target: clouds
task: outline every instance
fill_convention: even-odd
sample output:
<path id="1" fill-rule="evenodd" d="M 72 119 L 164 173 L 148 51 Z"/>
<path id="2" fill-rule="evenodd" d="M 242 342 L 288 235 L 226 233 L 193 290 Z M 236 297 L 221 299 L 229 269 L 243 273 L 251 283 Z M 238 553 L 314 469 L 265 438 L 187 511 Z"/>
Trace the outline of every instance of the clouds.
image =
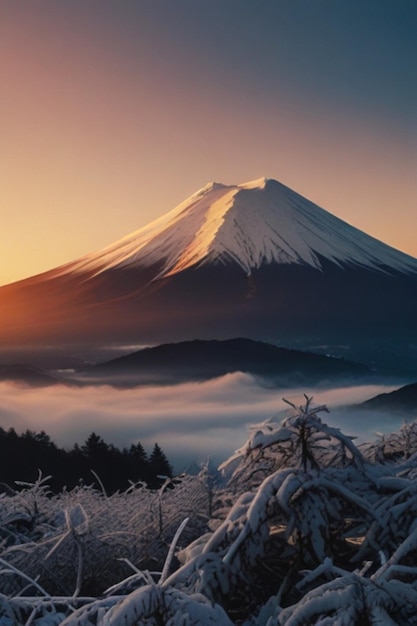
<path id="1" fill-rule="evenodd" d="M 327 419 L 332 425 L 340 426 L 349 434 L 363 433 L 368 438 L 376 430 L 389 431 L 398 427 L 401 420 L 394 418 L 384 425 L 379 415 L 370 412 L 364 421 L 362 413 L 356 417 L 336 409 L 335 406 L 362 401 L 380 392 L 392 390 L 392 386 L 363 386 L 325 390 L 268 389 L 261 387 L 253 377 L 240 373 L 201 383 L 188 383 L 175 386 L 156 386 L 131 389 L 116 389 L 105 385 L 80 388 L 60 386 L 38 389 L 21 387 L 8 383 L 0 383 L 0 425 L 4 428 L 14 427 L 19 433 L 27 428 L 38 431 L 45 430 L 58 445 L 69 447 L 75 442 L 82 443 L 93 430 L 109 442 L 121 447 L 140 440 L 148 450 L 157 441 L 174 463 L 177 472 L 193 460 L 202 461 L 209 455 L 216 462 L 223 460 L 246 441 L 249 425 L 262 421 L 286 409 L 282 396 L 303 403 L 303 392 L 313 396 L 318 404 L 327 403 L 332 412 Z"/>

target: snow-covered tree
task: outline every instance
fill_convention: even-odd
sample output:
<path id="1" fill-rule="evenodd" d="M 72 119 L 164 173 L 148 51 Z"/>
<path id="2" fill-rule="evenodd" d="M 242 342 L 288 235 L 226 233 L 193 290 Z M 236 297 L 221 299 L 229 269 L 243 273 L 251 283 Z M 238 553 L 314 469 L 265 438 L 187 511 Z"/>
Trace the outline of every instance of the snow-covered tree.
<path id="1" fill-rule="evenodd" d="M 206 466 L 198 476 L 162 477 L 157 489 L 149 490 L 144 483 L 133 483 L 126 491 L 106 494 L 105 489 L 83 486 L 54 495 L 48 490 L 48 479 L 41 476 L 33 484 L 23 483 L 0 494 L 0 626 L 23 624 L 38 626 L 128 626 L 203 626 L 210 623 L 228 626 L 318 626 L 416 624 L 417 588 L 417 454 L 414 450 L 414 422 L 376 444 L 356 448 L 352 439 L 322 421 L 318 414 L 327 411 L 326 406 L 315 406 L 307 396 L 303 404 L 290 403 L 290 412 L 281 423 L 272 420 L 252 428 L 247 443 L 222 466 L 220 483 Z"/>
<path id="2" fill-rule="evenodd" d="M 344 435 L 341 431 L 326 424 L 321 420 L 319 413 L 329 411 L 325 405 L 313 407 L 312 398 L 305 396 L 305 403 L 298 406 L 284 399 L 291 408 L 287 417 L 281 422 L 269 420 L 252 427 L 248 441 L 229 459 L 218 468 L 230 485 L 236 484 L 240 488 L 244 486 L 249 488 L 258 486 L 266 476 L 279 469 L 291 467 L 302 469 L 304 472 L 329 466 L 334 467 L 346 467 L 352 465 L 362 469 L 363 457 L 353 443 L 352 438 Z"/>

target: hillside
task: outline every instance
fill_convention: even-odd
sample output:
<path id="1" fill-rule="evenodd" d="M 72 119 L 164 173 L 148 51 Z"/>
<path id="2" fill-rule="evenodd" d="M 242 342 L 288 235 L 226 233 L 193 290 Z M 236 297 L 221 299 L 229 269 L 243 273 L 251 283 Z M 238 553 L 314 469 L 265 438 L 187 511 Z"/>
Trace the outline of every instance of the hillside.
<path id="1" fill-rule="evenodd" d="M 389 393 L 383 393 L 369 399 L 361 404 L 360 408 L 382 411 L 394 411 L 407 413 L 411 416 L 417 414 L 417 383 L 411 383 Z"/>
<path id="2" fill-rule="evenodd" d="M 173 383 L 177 382 L 206 380 L 239 371 L 262 377 L 272 381 L 289 384 L 311 384 L 326 380 L 352 379 L 356 377 L 370 376 L 371 372 L 366 366 L 345 360 L 296 350 L 290 350 L 265 343 L 243 338 L 236 338 L 222 341 L 212 340 L 197 340 L 161 345 L 141 350 L 94 366 L 85 371 L 85 376 L 90 380 L 106 378 L 117 380 L 119 384 L 131 384 L 136 381 Z"/>

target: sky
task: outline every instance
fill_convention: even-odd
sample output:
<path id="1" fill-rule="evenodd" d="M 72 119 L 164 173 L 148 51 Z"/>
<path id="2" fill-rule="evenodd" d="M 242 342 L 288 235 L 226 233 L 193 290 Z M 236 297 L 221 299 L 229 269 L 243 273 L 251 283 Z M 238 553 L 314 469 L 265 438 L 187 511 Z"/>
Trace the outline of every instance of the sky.
<path id="1" fill-rule="evenodd" d="M 417 257 L 417 2 L 411 0 L 178 0 L 2 0 L 0 4 L 0 251 L 0 285 L 51 269 L 104 247 L 167 212 L 210 181 L 236 184 L 264 176 L 279 180 L 332 213 L 397 248 Z"/>

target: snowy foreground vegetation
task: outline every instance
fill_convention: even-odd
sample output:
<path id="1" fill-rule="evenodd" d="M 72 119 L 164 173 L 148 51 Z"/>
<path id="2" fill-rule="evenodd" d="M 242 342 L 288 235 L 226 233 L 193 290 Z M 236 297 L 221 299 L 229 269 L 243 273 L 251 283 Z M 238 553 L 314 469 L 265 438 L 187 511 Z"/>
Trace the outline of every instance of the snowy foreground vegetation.
<path id="1" fill-rule="evenodd" d="M 143 484 L 133 484 L 126 492 L 109 495 L 86 485 L 53 496 L 48 490 L 48 478 L 7 491 L 0 496 L 0 625 L 69 626 L 152 626 L 243 625 L 247 626 L 364 625 L 417 625 L 417 424 L 405 424 L 399 432 L 382 437 L 371 444 L 356 447 L 351 438 L 324 423 L 319 415 L 327 410 L 325 406 L 314 407 L 308 397 L 302 406 L 291 405 L 283 423 L 271 421 L 253 427 L 248 442 L 214 473 L 207 466 L 196 476 L 186 475 L 167 480 L 159 490 L 150 490 Z"/>

